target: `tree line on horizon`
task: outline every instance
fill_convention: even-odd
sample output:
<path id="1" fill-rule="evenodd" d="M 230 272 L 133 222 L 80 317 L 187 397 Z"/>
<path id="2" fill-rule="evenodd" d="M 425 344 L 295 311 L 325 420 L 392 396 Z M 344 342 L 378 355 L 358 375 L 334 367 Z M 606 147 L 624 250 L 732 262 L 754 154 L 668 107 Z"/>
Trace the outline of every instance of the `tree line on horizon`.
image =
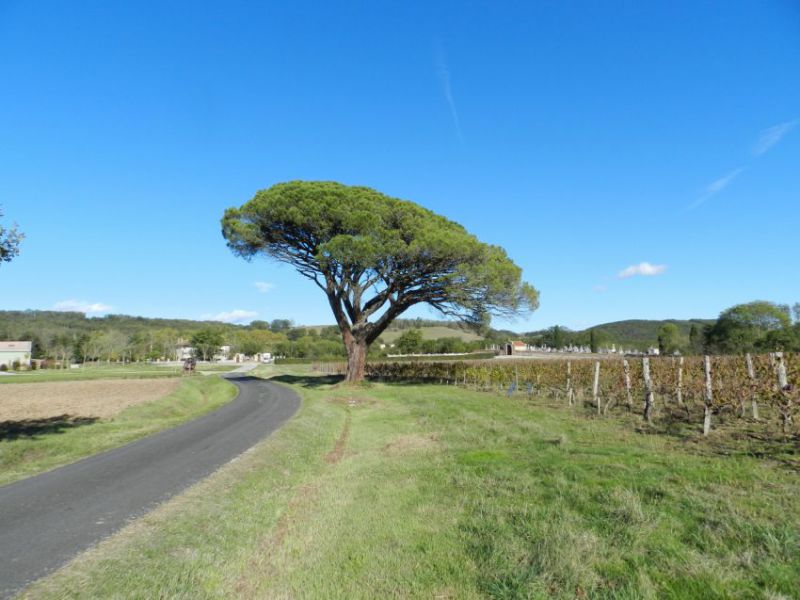
<path id="1" fill-rule="evenodd" d="M 616 345 L 618 349 L 644 351 L 651 347 L 657 347 L 661 354 L 672 354 L 697 355 L 701 354 L 724 355 L 781 351 L 800 352 L 800 302 L 792 306 L 765 301 L 754 301 L 733 306 L 723 311 L 716 320 L 695 319 L 686 321 L 677 320 L 659 321 L 632 320 L 598 326 L 581 331 L 573 331 L 568 328 L 556 325 L 545 330 L 522 335 L 522 339 L 530 344 L 560 349 L 571 346 L 587 346 L 594 351 Z"/>
<path id="2" fill-rule="evenodd" d="M 178 348 L 188 346 L 196 349 L 197 358 L 205 360 L 212 358 L 221 346 L 230 346 L 232 354 L 240 353 L 250 357 L 263 352 L 294 359 L 341 359 L 347 356 L 338 326 L 298 326 L 291 319 L 255 320 L 246 326 L 221 322 L 139 317 L 112 314 L 101 317 L 89 317 L 80 312 L 26 310 L 22 311 L 0 311 L 0 340 L 21 340 L 34 342 L 32 358 L 54 361 L 59 364 L 75 361 L 83 363 L 96 362 L 131 362 L 175 359 Z M 465 346 L 457 339 L 425 340 L 425 350 L 432 352 L 464 351 Z M 443 326 L 460 329 L 459 323 L 411 319 L 398 321 L 392 329 L 405 330 L 415 326 Z M 383 354 L 379 343 L 373 350 L 373 356 Z M 468 349 L 477 348 L 480 344 L 472 343 Z"/>
<path id="3" fill-rule="evenodd" d="M 119 315 L 91 318 L 76 312 L 38 311 L 0 311 L 0 340 L 28 340 L 34 342 L 33 358 L 62 362 L 107 362 L 173 359 L 181 345 L 197 348 L 199 358 L 211 359 L 219 346 L 230 346 L 232 352 L 252 356 L 263 351 L 293 359 L 340 360 L 347 356 L 338 326 L 297 326 L 291 319 L 256 320 L 247 325 L 173 319 L 155 319 Z M 556 348 L 587 346 L 597 350 L 615 344 L 617 348 L 643 350 L 649 345 L 658 347 L 664 355 L 677 351 L 684 355 L 757 353 L 776 351 L 800 351 L 800 302 L 792 306 L 757 301 L 732 307 L 722 312 L 717 320 L 665 321 L 626 321 L 598 326 L 580 332 L 556 325 L 543 331 L 521 334 L 506 330 L 488 329 L 482 340 L 466 342 L 456 337 L 424 339 L 421 330 L 426 327 L 448 327 L 458 331 L 464 326 L 456 322 L 419 319 L 399 319 L 390 329 L 404 332 L 391 347 L 380 339 L 370 352 L 372 360 L 392 353 L 415 354 L 440 354 L 470 352 L 504 344 L 511 339 L 521 339 L 531 344 Z M 647 336 L 646 341 L 634 334 Z"/>

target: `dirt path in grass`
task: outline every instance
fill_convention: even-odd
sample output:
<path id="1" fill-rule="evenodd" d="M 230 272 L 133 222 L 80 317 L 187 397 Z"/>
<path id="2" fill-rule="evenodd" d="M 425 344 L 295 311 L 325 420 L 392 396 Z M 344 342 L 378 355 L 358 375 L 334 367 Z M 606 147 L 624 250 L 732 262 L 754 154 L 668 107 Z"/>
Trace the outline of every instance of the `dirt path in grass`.
<path id="1" fill-rule="evenodd" d="M 0 422 L 47 418 L 66 414 L 81 417 L 110 418 L 131 406 L 152 401 L 165 396 L 175 391 L 180 383 L 180 378 L 160 379 L 101 380 L 64 382 L 28 383 L 0 386 Z"/>
<path id="2" fill-rule="evenodd" d="M 302 519 L 301 515 L 310 511 L 316 501 L 319 490 L 317 482 L 308 482 L 301 486 L 289 503 L 285 511 L 281 516 L 273 529 L 261 542 L 261 551 L 250 562 L 250 569 L 239 578 L 235 586 L 237 596 L 248 600 L 260 598 L 259 592 L 251 579 L 252 574 L 272 573 L 275 569 L 274 560 L 291 528 Z M 352 416 L 348 409 L 341 432 L 332 449 L 324 458 L 325 463 L 330 466 L 334 466 L 343 458 L 350 433 Z"/>

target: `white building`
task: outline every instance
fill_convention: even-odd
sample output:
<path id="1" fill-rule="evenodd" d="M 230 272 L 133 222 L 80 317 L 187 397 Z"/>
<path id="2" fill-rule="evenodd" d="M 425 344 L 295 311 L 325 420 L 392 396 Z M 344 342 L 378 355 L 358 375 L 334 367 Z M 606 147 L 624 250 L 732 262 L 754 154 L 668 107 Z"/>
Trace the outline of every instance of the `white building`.
<path id="1" fill-rule="evenodd" d="M 9 369 L 13 368 L 14 363 L 18 363 L 26 368 L 30 367 L 31 361 L 32 341 L 0 341 L 0 366 L 4 365 Z"/>
<path id="2" fill-rule="evenodd" d="M 176 349 L 176 360 L 183 361 L 193 357 L 194 355 L 194 348 L 187 346 L 181 346 Z"/>
<path id="3" fill-rule="evenodd" d="M 228 344 L 224 346 L 220 346 L 213 356 L 213 361 L 221 361 L 228 360 L 231 352 L 231 348 Z"/>

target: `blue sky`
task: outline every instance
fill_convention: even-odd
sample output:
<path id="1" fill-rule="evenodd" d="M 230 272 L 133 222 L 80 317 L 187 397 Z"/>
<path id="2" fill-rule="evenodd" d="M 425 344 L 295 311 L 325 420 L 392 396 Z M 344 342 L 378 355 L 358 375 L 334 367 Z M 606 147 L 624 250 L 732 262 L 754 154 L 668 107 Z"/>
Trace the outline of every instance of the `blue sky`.
<path id="1" fill-rule="evenodd" d="M 264 261 L 245 262 L 228 252 L 218 228 L 224 208 L 246 202 L 259 189 L 290 179 L 322 179 L 371 186 L 387 194 L 420 203 L 459 222 L 483 240 L 502 245 L 541 293 L 541 309 L 509 325 L 521 331 L 561 324 L 576 328 L 620 319 L 713 317 L 733 304 L 761 298 L 785 303 L 800 301 L 797 236 L 800 215 L 800 4 L 792 1 L 737 2 L 382 2 L 32 2 L 0 0 L 0 200 L 6 225 L 15 220 L 27 236 L 19 258 L 0 267 L 0 309 L 83 308 L 95 316 L 107 312 L 166 317 L 248 319 L 290 318 L 304 324 L 333 322 L 321 292 L 289 268 Z"/>

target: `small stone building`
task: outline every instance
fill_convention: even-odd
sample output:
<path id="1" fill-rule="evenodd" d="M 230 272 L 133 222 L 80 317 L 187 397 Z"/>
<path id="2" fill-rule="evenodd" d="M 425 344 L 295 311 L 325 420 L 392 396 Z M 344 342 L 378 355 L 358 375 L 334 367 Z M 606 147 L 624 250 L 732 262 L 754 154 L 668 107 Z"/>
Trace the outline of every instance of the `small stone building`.
<path id="1" fill-rule="evenodd" d="M 530 349 L 529 345 L 522 341 L 509 341 L 506 345 L 506 354 L 510 356 L 520 353 L 528 352 Z"/>

